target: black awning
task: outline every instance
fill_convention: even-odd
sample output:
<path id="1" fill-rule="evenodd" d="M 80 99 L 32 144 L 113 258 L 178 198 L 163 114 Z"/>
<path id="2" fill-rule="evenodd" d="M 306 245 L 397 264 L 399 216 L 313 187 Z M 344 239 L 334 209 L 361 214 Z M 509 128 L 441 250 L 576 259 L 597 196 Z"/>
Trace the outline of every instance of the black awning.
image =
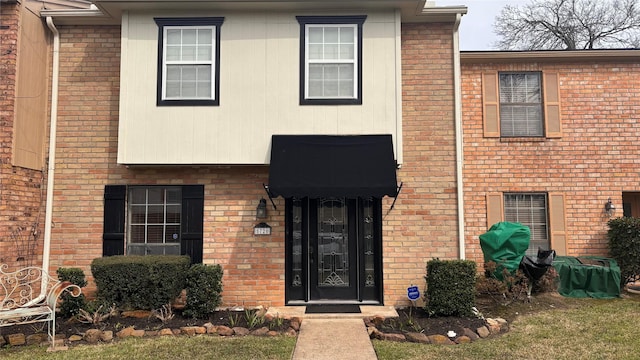
<path id="1" fill-rule="evenodd" d="M 269 179 L 269 191 L 271 196 L 294 197 L 372 197 L 397 196 L 396 164 L 394 157 L 392 135 L 335 136 L 323 135 L 273 135 Z"/>

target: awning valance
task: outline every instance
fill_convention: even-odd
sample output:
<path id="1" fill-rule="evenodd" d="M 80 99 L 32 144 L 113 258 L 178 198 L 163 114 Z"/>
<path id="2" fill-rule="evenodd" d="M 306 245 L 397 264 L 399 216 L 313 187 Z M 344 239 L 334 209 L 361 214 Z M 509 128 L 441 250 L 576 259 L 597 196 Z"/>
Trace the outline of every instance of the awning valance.
<path id="1" fill-rule="evenodd" d="M 268 189 L 271 196 L 316 198 L 323 197 L 395 197 L 397 192 L 396 163 L 394 157 L 392 135 L 369 135 L 347 136 L 315 135 L 273 135 Z"/>

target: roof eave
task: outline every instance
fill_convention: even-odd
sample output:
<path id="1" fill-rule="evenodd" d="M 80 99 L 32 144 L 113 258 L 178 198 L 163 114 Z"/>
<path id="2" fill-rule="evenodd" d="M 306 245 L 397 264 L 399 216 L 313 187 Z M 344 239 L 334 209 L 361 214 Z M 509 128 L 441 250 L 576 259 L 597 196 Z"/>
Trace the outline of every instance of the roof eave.
<path id="1" fill-rule="evenodd" d="M 488 63 L 502 63 L 525 62 L 564 62 L 579 61 L 583 62 L 588 61 L 633 61 L 637 62 L 640 57 L 640 49 L 599 49 L 595 50 L 551 50 L 529 51 L 463 51 L 460 56 L 462 64 Z"/>

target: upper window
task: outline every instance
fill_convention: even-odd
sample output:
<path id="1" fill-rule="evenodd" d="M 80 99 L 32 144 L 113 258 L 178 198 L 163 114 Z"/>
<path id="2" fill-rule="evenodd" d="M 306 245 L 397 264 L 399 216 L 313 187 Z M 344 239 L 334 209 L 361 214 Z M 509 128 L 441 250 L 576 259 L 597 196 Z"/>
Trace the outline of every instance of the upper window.
<path id="1" fill-rule="evenodd" d="M 300 105 L 307 105 L 315 104 L 323 105 L 362 104 L 362 26 L 367 16 L 337 16 L 333 17 L 319 16 L 297 16 L 298 21 L 301 27 L 300 44 Z"/>
<path id="2" fill-rule="evenodd" d="M 544 127 L 542 103 L 541 80 L 540 73 L 534 72 L 529 72 L 525 73 L 499 73 L 500 120 L 501 137 L 540 137 L 544 136 Z"/>
<path id="3" fill-rule="evenodd" d="M 545 193 L 504 193 L 504 220 L 510 222 L 516 222 L 529 227 L 531 233 L 529 247 L 525 254 L 529 255 L 537 255 L 539 248 L 546 250 L 550 250 L 547 197 Z"/>
<path id="4" fill-rule="evenodd" d="M 209 18 L 156 18 L 155 20 L 159 28 L 158 57 L 158 74 L 157 105 L 176 105 L 180 106 L 219 105 L 219 69 L 220 27 L 224 19 L 220 17 L 211 17 Z"/>
<path id="5" fill-rule="evenodd" d="M 161 186 L 143 187 L 133 186 L 129 188 L 128 215 L 128 229 L 127 254 L 138 255 L 160 254 L 165 255 L 180 255 L 181 214 L 182 210 L 181 199 L 181 187 L 165 187 Z"/>

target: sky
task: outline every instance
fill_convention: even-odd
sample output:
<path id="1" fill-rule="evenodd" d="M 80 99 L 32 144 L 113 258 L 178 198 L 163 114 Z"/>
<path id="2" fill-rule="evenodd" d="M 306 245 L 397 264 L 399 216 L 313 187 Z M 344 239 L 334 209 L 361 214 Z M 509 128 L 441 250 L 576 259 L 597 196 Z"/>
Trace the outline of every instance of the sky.
<path id="1" fill-rule="evenodd" d="M 466 15 L 462 16 L 460 27 L 460 46 L 461 50 L 498 50 L 491 45 L 497 40 L 497 36 L 493 32 L 493 25 L 495 18 L 500 12 L 503 7 L 508 4 L 514 5 L 527 2 L 522 0 L 436 0 L 436 6 L 448 6 L 463 5 L 468 8 Z"/>

